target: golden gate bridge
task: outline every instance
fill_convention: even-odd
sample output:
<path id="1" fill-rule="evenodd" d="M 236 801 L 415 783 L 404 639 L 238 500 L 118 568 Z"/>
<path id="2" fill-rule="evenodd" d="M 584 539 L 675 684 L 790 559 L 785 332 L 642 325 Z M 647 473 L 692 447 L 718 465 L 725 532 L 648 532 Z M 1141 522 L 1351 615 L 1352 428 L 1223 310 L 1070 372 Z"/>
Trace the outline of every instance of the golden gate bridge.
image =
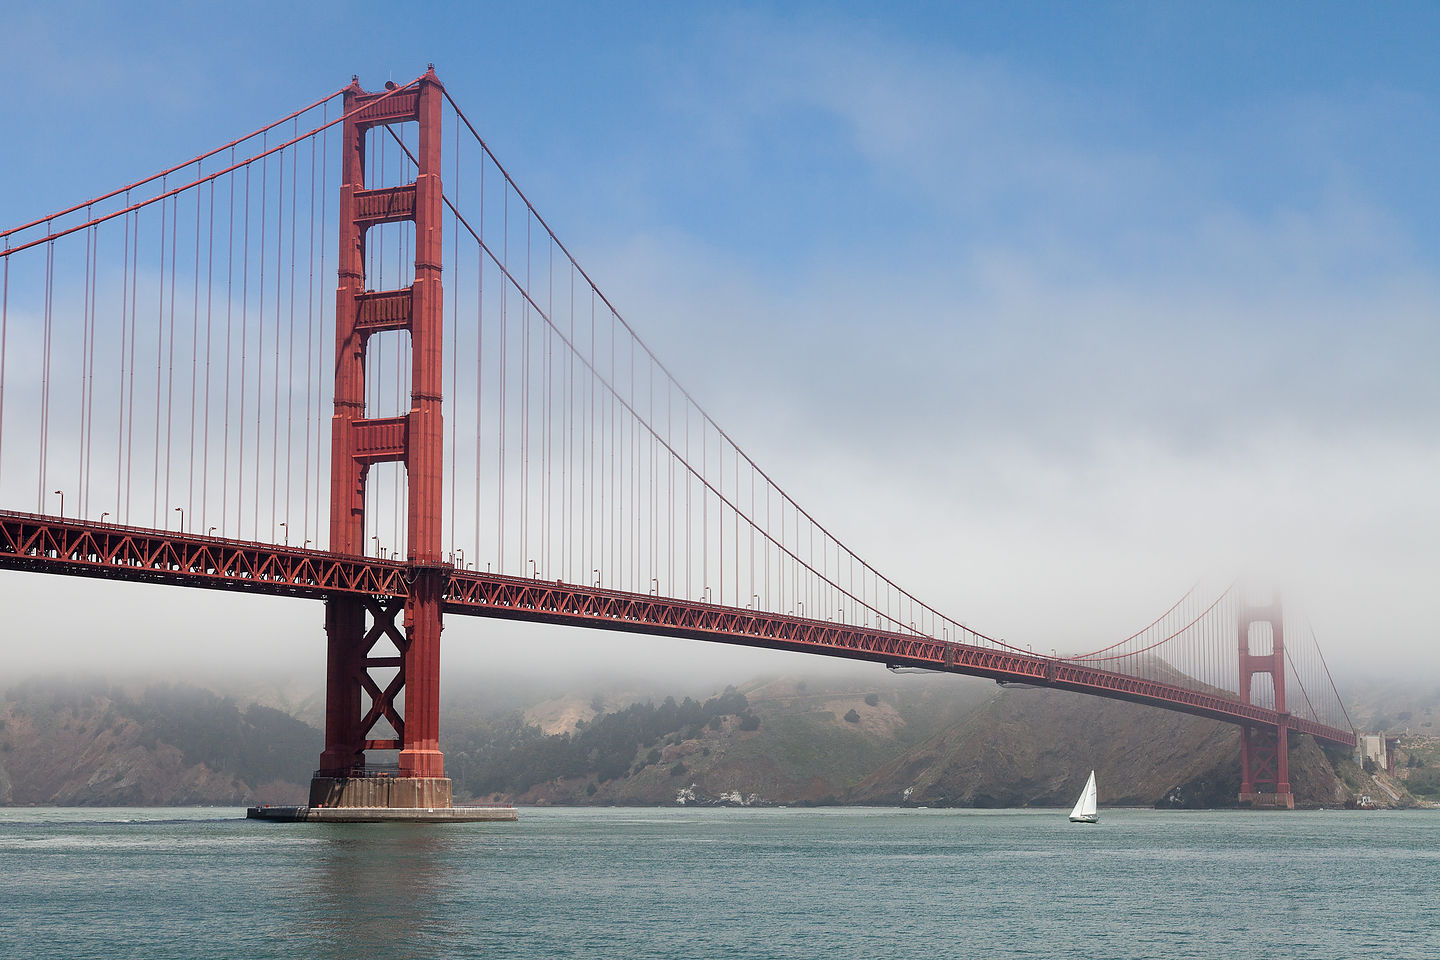
<path id="1" fill-rule="evenodd" d="M 1286 747 L 1291 731 L 1352 747 L 1356 737 L 1315 640 L 1273 599 L 1251 603 L 1237 586 L 1193 589 L 1145 628 L 1100 650 L 1047 657 L 976 631 L 929 605 L 868 563 L 768 475 L 664 365 L 551 229 L 431 69 L 413 82 L 370 93 L 353 83 L 241 138 L 128 185 L 0 233 L 0 504 L 0 565 L 14 570 L 314 598 L 327 608 L 326 744 L 312 786 L 312 804 L 447 807 L 451 801 L 439 739 L 439 643 L 444 617 L 464 615 L 641 633 L 819 654 L 1064 689 L 1199 715 L 1241 726 L 1242 801 L 1292 806 Z M 397 757 L 395 776 L 378 776 L 380 757 Z"/>

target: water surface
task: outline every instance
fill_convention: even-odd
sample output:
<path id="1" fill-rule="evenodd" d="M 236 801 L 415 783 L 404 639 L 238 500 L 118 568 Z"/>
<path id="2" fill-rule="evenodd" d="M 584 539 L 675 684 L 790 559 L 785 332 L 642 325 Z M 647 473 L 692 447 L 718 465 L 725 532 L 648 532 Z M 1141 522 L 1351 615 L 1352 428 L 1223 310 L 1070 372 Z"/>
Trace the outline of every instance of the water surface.
<path id="1" fill-rule="evenodd" d="M 1440 812 L 1209 812 L 1103 811 L 1099 826 L 1070 825 L 1063 811 L 960 811 L 861 809 L 524 809 L 519 823 L 448 825 L 261 824 L 232 809 L 101 809 L 12 808 L 0 810 L 0 946 L 8 956 L 37 958 L 363 958 L 374 957 L 798 958 L 1071 957 L 1096 958 L 1440 958 Z"/>

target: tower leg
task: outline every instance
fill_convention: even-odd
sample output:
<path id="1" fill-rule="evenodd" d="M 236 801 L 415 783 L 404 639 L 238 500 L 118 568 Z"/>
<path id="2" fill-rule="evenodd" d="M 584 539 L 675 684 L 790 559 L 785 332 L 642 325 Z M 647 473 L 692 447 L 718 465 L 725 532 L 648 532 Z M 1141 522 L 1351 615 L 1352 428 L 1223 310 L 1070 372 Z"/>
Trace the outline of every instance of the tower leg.
<path id="1" fill-rule="evenodd" d="M 1242 782 L 1239 801 L 1258 807 L 1294 809 L 1294 799 L 1288 775 L 1288 729 L 1283 723 L 1273 728 L 1243 727 L 1241 748 Z"/>
<path id="2" fill-rule="evenodd" d="M 438 744 L 439 708 L 440 637 L 442 626 L 440 599 L 444 574 L 442 570 L 430 569 L 418 573 L 406 610 L 405 627 L 408 643 L 405 653 L 405 718 L 404 741 L 399 759 L 401 777 L 443 778 L 443 757 Z"/>
<path id="3" fill-rule="evenodd" d="M 1241 802 L 1252 801 L 1255 794 L 1255 777 L 1252 741 L 1252 729 L 1248 726 L 1243 726 L 1241 730 L 1241 781 L 1240 798 Z"/>
<path id="4" fill-rule="evenodd" d="M 325 746 L 320 759 L 319 774 L 323 776 L 343 776 L 364 764 L 364 732 L 361 728 L 361 676 L 365 672 L 364 609 L 360 600 L 344 597 L 326 601 L 327 667 Z"/>
<path id="5" fill-rule="evenodd" d="M 319 771 L 311 782 L 310 807 L 325 809 L 341 808 L 445 810 L 452 807 L 452 783 L 444 775 L 442 754 L 438 746 L 440 600 L 446 575 L 442 569 L 419 570 L 403 609 L 398 601 L 331 600 L 329 688 L 327 692 L 327 740 Z M 398 772 L 367 767 L 366 750 L 399 750 Z M 372 731 L 385 722 L 395 729 L 394 738 L 374 740 Z M 374 650 L 376 643 L 389 640 L 399 657 Z M 370 670 L 400 669 L 387 681 Z"/>
<path id="6" fill-rule="evenodd" d="M 1277 728 L 1276 739 L 1276 783 L 1275 790 L 1277 797 L 1284 797 L 1282 804 L 1293 810 L 1294 804 L 1293 795 L 1288 772 L 1288 727 L 1282 722 Z"/>

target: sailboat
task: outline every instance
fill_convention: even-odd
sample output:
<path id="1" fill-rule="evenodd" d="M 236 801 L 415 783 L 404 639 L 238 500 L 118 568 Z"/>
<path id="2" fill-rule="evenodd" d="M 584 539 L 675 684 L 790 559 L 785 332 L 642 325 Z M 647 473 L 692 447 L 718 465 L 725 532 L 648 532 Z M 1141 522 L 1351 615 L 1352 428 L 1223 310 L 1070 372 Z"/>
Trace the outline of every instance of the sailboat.
<path id="1" fill-rule="evenodd" d="M 1069 816 L 1069 821 L 1079 823 L 1098 823 L 1097 790 L 1094 770 L 1092 770 L 1081 794 Z"/>

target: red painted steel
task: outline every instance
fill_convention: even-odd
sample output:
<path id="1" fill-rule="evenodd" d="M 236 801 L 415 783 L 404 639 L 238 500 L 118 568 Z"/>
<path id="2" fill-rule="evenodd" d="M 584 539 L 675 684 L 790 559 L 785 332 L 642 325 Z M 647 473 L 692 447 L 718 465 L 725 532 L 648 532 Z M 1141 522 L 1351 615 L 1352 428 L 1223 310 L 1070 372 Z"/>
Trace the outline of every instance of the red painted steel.
<path id="1" fill-rule="evenodd" d="M 443 288 L 442 284 L 441 87 L 432 70 L 419 79 L 414 95 L 366 94 L 356 82 L 344 91 L 346 119 L 342 136 L 343 172 L 340 201 L 340 260 L 336 315 L 335 413 L 332 422 L 331 543 L 334 551 L 351 556 L 363 555 L 365 486 L 370 465 L 395 460 L 405 463 L 408 482 L 408 590 L 403 596 L 404 618 L 398 626 L 392 611 L 383 634 L 393 643 L 400 657 L 373 658 L 368 654 L 380 635 L 364 627 L 367 616 L 377 624 L 377 609 L 344 596 L 329 600 L 326 746 L 319 765 L 322 775 L 339 774 L 364 765 L 364 750 L 399 745 L 402 776 L 443 777 L 443 757 L 439 749 L 439 651 L 444 573 L 440 565 L 443 440 L 442 397 Z M 365 416 L 365 364 L 370 335 L 385 330 L 407 330 L 413 343 L 410 412 L 400 417 L 370 419 Z M 367 291 L 364 264 L 366 233 L 371 226 L 405 219 L 415 223 L 414 282 L 400 290 Z M 414 121 L 419 129 L 416 182 L 394 187 L 365 189 L 365 132 L 372 127 Z M 372 667 L 400 667 L 383 688 L 370 675 Z M 369 736 L 382 719 L 396 730 L 393 739 Z M 405 697 L 403 714 L 397 703 L 402 689 Z M 360 711 L 366 695 L 371 708 Z"/>
<path id="2" fill-rule="evenodd" d="M 356 323 L 358 329 L 367 334 L 389 330 L 410 330 L 413 313 L 413 288 L 406 288 L 401 290 L 362 294 L 356 297 L 358 315 Z"/>
<path id="3" fill-rule="evenodd" d="M 1238 724 L 1279 724 L 1281 713 L 1212 692 L 1100 670 L 1054 658 L 833 622 L 545 581 L 455 570 L 450 573 L 446 612 L 654 634 L 820 654 L 980 676 L 1003 681 L 1056 688 L 1156 706 Z M 1354 746 L 1353 732 L 1286 715 L 1284 722 L 1291 728 L 1323 739 Z"/>
<path id="4" fill-rule="evenodd" d="M 1286 710 L 1283 610 L 1277 597 L 1270 605 L 1242 608 L 1238 616 L 1238 644 L 1239 700 L 1247 705 L 1253 702 L 1253 678 L 1255 674 L 1267 674 L 1271 677 L 1276 720 L 1261 727 L 1247 725 L 1242 728 L 1241 759 L 1242 783 L 1240 793 L 1241 799 L 1255 800 L 1261 786 L 1268 786 L 1276 796 L 1288 798 L 1292 792 L 1288 774 L 1288 729 L 1297 724 Z M 1251 650 L 1251 628 L 1256 622 L 1270 625 L 1272 642 L 1270 653 L 1256 654 Z"/>
<path id="5" fill-rule="evenodd" d="M 865 627 L 589 587 L 439 567 L 446 583 L 440 601 L 449 614 L 529 621 L 720 642 L 917 667 L 1066 690 L 1156 706 L 1246 726 L 1285 728 L 1353 747 L 1355 734 L 1212 692 L 1118 674 L 1047 657 Z M 299 549 L 0 512 L 0 567 L 66 574 L 330 599 L 350 598 L 363 615 L 368 601 L 407 601 L 419 581 L 406 563 Z"/>
<path id="6" fill-rule="evenodd" d="M 76 521 L 5 511 L 0 513 L 0 567 L 27 571 L 319 599 L 374 596 L 403 597 L 409 594 L 405 564 L 312 550 L 87 521 Z"/>

